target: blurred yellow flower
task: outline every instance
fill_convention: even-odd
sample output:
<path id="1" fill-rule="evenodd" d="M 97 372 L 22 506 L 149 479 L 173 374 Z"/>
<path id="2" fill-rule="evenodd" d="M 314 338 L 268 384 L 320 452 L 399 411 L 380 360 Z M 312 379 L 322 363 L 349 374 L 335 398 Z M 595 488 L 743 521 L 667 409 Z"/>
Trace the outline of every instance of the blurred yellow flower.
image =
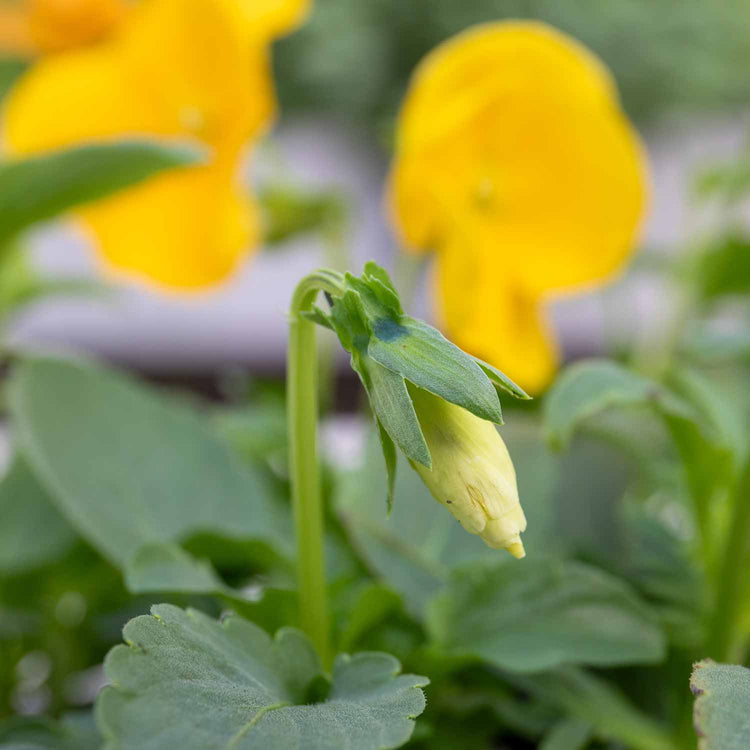
<path id="1" fill-rule="evenodd" d="M 15 86 L 5 103 L 5 145 L 14 154 L 29 154 L 93 140 L 136 135 L 185 138 L 204 145 L 209 150 L 207 164 L 160 175 L 140 185 L 77 211 L 105 258 L 112 266 L 171 287 L 202 287 L 225 278 L 258 239 L 258 219 L 254 204 L 239 183 L 237 174 L 243 149 L 267 127 L 276 112 L 268 48 L 273 38 L 299 21 L 308 7 L 308 0 L 141 0 L 122 23 L 116 35 L 102 44 L 41 59 Z"/>
<path id="2" fill-rule="evenodd" d="M 0 53 L 12 55 L 28 56 L 58 52 L 101 41 L 116 31 L 130 5 L 129 0 L 18 0 L 14 2 L 4 2 L 0 1 Z"/>
<path id="3" fill-rule="evenodd" d="M 437 251 L 437 291 L 442 325 L 460 346 L 498 367 L 528 390 L 538 391 L 549 382 L 557 366 L 557 348 L 543 311 L 548 297 L 608 279 L 631 254 L 646 201 L 646 162 L 637 136 L 621 109 L 613 79 L 600 61 L 573 39 L 539 22 L 508 21 L 477 26 L 440 45 L 425 58 L 415 72 L 398 121 L 396 154 L 391 176 L 391 195 L 395 221 L 406 246 L 417 252 Z"/>

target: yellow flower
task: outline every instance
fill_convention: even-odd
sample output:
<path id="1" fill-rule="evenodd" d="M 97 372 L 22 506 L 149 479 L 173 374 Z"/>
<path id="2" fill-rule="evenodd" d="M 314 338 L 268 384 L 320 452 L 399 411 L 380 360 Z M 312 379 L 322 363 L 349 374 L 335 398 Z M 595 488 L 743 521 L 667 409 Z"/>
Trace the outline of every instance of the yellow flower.
<path id="1" fill-rule="evenodd" d="M 468 532 L 479 535 L 493 549 L 505 549 L 516 558 L 523 558 L 525 554 L 520 535 L 526 528 L 526 519 L 519 500 L 515 470 L 505 444 L 493 424 L 474 415 L 462 408 L 407 382 L 407 386 L 431 457 L 431 469 L 412 461 L 413 466 L 435 499 L 446 507 L 461 523 Z"/>
<path id="2" fill-rule="evenodd" d="M 0 2 L 0 52 L 13 55 L 29 56 L 59 52 L 101 41 L 113 33 L 123 20 L 130 3 L 126 0 L 18 0 L 18 2 Z"/>
<path id="3" fill-rule="evenodd" d="M 94 140 L 137 135 L 189 139 L 205 146 L 209 154 L 207 164 L 160 175 L 137 186 L 87 206 L 77 212 L 111 266 L 171 287 L 192 288 L 205 286 L 225 278 L 259 237 L 256 208 L 240 185 L 237 173 L 244 147 L 263 132 L 276 113 L 268 49 L 272 38 L 298 21 L 308 6 L 307 0 L 141 0 L 111 39 L 99 45 L 41 59 L 15 86 L 5 104 L 5 143 L 12 153 L 25 155 Z"/>
<path id="4" fill-rule="evenodd" d="M 439 46 L 424 59 L 415 72 L 398 121 L 396 154 L 391 176 L 391 193 L 395 222 L 407 247 L 418 252 L 433 250 L 437 252 L 437 292 L 441 322 L 451 338 L 463 348 L 497 366 L 528 390 L 538 391 L 548 383 L 557 365 L 557 348 L 543 309 L 550 296 L 607 280 L 631 254 L 645 204 L 646 163 L 638 138 L 619 105 L 615 83 L 602 63 L 573 39 L 541 23 L 512 21 L 487 24 L 469 30 Z"/>

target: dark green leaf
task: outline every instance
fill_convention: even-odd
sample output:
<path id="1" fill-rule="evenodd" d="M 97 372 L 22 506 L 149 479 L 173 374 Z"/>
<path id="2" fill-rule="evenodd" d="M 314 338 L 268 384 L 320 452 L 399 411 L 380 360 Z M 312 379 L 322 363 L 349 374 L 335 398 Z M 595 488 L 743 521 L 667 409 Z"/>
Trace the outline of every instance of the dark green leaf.
<path id="1" fill-rule="evenodd" d="M 0 723 L 0 750 L 100 750 L 102 741 L 90 713 L 72 713 L 64 716 L 59 722 L 43 717 L 18 717 Z"/>
<path id="2" fill-rule="evenodd" d="M 98 719 L 109 750 L 163 750 L 166 746 L 193 750 L 258 749 L 267 750 L 378 750 L 399 747 L 411 737 L 415 718 L 426 705 L 421 689 L 428 680 L 412 675 L 398 675 L 400 664 L 388 654 L 364 653 L 352 657 L 339 655 L 334 665 L 330 690 L 324 702 L 308 703 L 308 689 L 322 675 L 318 660 L 307 638 L 297 630 L 283 629 L 272 640 L 262 629 L 238 617 L 229 617 L 221 623 L 193 610 L 184 611 L 167 604 L 152 608 L 153 616 L 141 616 L 127 624 L 123 635 L 128 646 L 117 646 L 108 656 L 104 667 L 112 685 L 98 697 Z"/>
<path id="3" fill-rule="evenodd" d="M 418 320 L 405 316 L 399 321 L 390 318 L 377 320 L 373 325 L 373 335 L 367 353 L 380 364 L 422 388 L 464 408 L 483 419 L 502 424 L 502 415 L 499 400 L 494 387 L 479 365 L 468 355 L 446 339 L 434 328 Z"/>
<path id="4" fill-rule="evenodd" d="M 750 237 L 733 234 L 724 238 L 715 245 L 711 247 L 700 257 L 694 272 L 694 280 L 703 298 L 708 301 L 724 295 L 747 294 L 750 290 Z"/>
<path id="5" fill-rule="evenodd" d="M 77 205 L 95 200 L 142 181 L 163 170 L 194 165 L 202 161 L 203 153 L 195 147 L 184 144 L 171 144 L 145 140 L 133 140 L 109 143 L 96 143 L 37 156 L 0 163 L 0 243 L 4 243 L 17 233 L 33 223 L 51 218 Z"/>
<path id="6" fill-rule="evenodd" d="M 60 557 L 71 548 L 76 538 L 74 531 L 58 511 L 46 491 L 21 456 L 17 454 L 6 475 L 0 481 L 0 568 L 0 574 L 16 574 L 36 568 Z"/>
<path id="7" fill-rule="evenodd" d="M 690 680 L 690 687 L 696 697 L 694 707 L 694 725 L 699 736 L 701 750 L 746 750 L 750 745 L 750 723 L 748 717 L 750 710 L 750 670 L 742 666 L 721 664 L 706 659 L 696 664 Z"/>
<path id="8" fill-rule="evenodd" d="M 665 655 L 665 640 L 654 616 L 625 583 L 591 566 L 573 562 L 557 562 L 530 559 L 515 565 L 473 565 L 455 573 L 448 588 L 434 599 L 428 610 L 428 627 L 433 641 L 440 649 L 459 656 L 476 657 L 502 668 L 523 672 L 534 672 L 566 664 L 585 664 L 603 666 L 659 661 Z"/>

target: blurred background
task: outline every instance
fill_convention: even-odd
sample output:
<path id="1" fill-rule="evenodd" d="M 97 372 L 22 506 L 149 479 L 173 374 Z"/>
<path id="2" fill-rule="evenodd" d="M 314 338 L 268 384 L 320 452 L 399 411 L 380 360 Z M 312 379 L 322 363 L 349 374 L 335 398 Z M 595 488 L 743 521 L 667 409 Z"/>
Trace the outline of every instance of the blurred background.
<path id="1" fill-rule="evenodd" d="M 663 261 L 689 253 L 718 222 L 727 221 L 725 213 L 695 195 L 701 173 L 713 165 L 738 163 L 745 154 L 750 81 L 746 73 L 750 60 L 750 0 L 664 0 L 656 4 L 642 0 L 603 3 L 566 0 L 479 0 L 464 4 L 446 0 L 370 0 L 317 0 L 306 24 L 274 45 L 273 56 L 280 111 L 275 127 L 244 168 L 248 181 L 259 188 L 280 183 L 307 191 L 325 191 L 339 197 L 346 211 L 343 245 L 350 249 L 353 270 L 371 257 L 393 271 L 400 252 L 385 213 L 383 191 L 393 140 L 394 119 L 414 66 L 434 45 L 472 24 L 499 18 L 533 18 L 547 21 L 584 42 L 609 65 L 617 81 L 625 108 L 643 138 L 650 157 L 652 198 L 638 253 L 621 280 L 595 291 L 569 296 L 551 303 L 550 313 L 567 358 L 625 347 L 659 337 L 674 300 L 660 270 Z M 285 312 L 295 280 L 328 259 L 319 233 L 298 234 L 247 258 L 229 280 L 199 292 L 166 292 L 114 279 L 114 291 L 104 297 L 56 296 L 25 309 L 14 321 L 8 334 L 13 345 L 75 347 L 145 372 L 167 378 L 208 380 L 236 365 L 274 377 L 283 374 L 286 329 Z M 34 264 L 44 275 L 54 278 L 100 278 L 102 265 L 75 224 L 58 222 L 34 230 L 28 238 Z M 433 312 L 426 286 L 430 264 L 420 269 L 414 314 L 430 317 Z M 0 84 L 6 91 L 28 63 L 6 51 Z"/>

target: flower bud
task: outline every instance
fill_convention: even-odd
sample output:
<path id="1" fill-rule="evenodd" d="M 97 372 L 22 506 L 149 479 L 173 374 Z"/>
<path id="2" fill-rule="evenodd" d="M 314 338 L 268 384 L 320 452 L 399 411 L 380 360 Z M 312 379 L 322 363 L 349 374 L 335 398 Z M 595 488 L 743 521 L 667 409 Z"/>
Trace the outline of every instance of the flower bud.
<path id="1" fill-rule="evenodd" d="M 437 501 L 446 506 L 468 532 L 479 535 L 490 547 L 497 549 L 504 548 L 517 559 L 526 555 L 519 535 L 526 529 L 526 520 L 519 501 L 515 471 L 506 447 L 494 425 L 447 401 L 407 382 L 407 386 L 432 459 L 432 469 L 412 462 L 412 465 Z"/>

